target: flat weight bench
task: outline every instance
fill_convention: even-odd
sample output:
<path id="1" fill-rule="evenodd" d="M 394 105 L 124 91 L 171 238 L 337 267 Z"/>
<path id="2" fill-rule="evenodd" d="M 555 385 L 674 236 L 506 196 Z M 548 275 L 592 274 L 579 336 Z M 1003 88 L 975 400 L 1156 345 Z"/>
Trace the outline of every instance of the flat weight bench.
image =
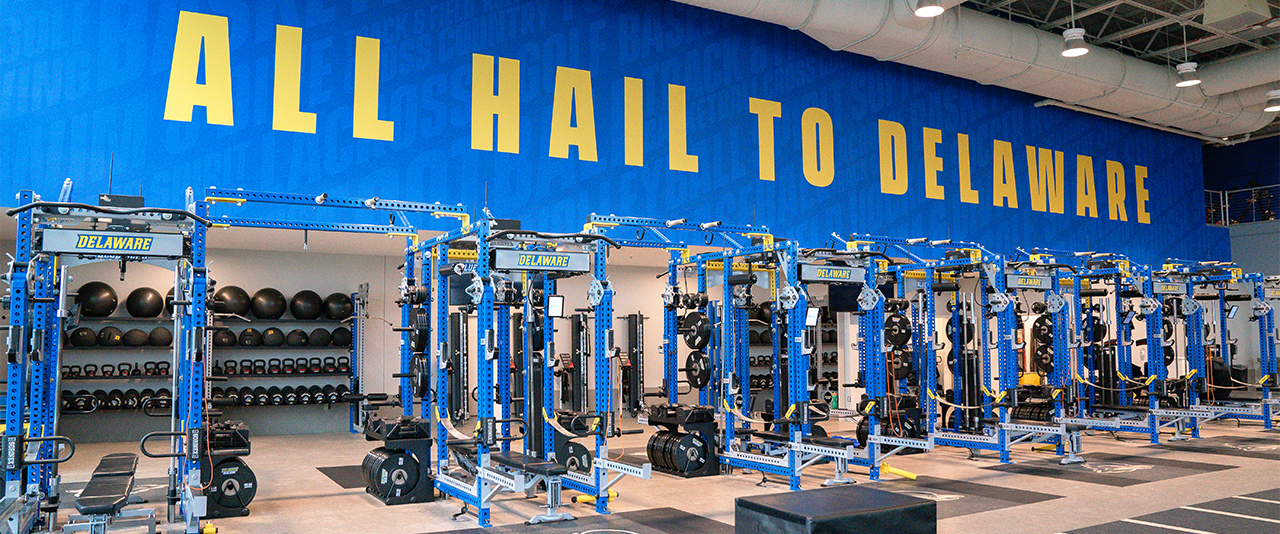
<path id="1" fill-rule="evenodd" d="M 131 499 L 138 460 L 136 455 L 131 453 L 118 453 L 108 455 L 102 458 L 85 487 L 74 503 L 79 514 L 70 515 L 69 522 L 61 528 L 64 533 L 87 531 L 91 534 L 105 534 L 109 526 L 118 520 L 144 520 L 150 534 L 155 534 L 157 522 L 154 508 L 129 510 L 123 510 L 126 505 L 143 501 Z"/>
<path id="2" fill-rule="evenodd" d="M 852 444 L 852 440 L 832 437 L 821 437 L 807 436 L 802 438 L 803 443 L 827 447 L 843 448 Z M 783 444 L 791 442 L 789 438 L 786 434 L 771 431 L 755 430 L 747 435 L 753 435 L 759 437 L 763 440 L 772 443 Z M 741 430 L 736 430 L 735 433 L 742 433 Z"/>
<path id="3" fill-rule="evenodd" d="M 533 516 L 526 524 L 533 524 L 557 521 L 567 521 L 576 519 L 572 515 L 558 510 L 562 503 L 562 486 L 561 477 L 568 473 L 568 469 L 559 463 L 540 459 L 516 451 L 492 451 L 489 458 L 494 464 L 531 476 L 523 477 L 523 491 L 531 498 L 539 482 L 545 483 L 547 491 L 547 513 Z"/>

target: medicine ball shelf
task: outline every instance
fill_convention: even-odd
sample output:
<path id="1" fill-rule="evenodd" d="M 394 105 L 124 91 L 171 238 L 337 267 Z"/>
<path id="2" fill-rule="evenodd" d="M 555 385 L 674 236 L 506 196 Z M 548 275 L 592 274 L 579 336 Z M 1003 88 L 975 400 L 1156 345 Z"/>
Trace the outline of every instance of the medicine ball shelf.
<path id="1" fill-rule="evenodd" d="M 143 352 L 172 352 L 173 346 L 131 346 L 120 345 L 116 346 L 95 346 L 83 347 L 67 346 L 63 347 L 62 351 L 75 352 L 107 351 L 116 352 L 138 351 Z"/>
<path id="2" fill-rule="evenodd" d="M 172 325 L 174 320 L 170 317 L 142 317 L 122 316 L 90 317 L 82 315 L 78 317 L 78 323 L 100 323 L 123 322 L 136 322 L 157 324 Z"/>

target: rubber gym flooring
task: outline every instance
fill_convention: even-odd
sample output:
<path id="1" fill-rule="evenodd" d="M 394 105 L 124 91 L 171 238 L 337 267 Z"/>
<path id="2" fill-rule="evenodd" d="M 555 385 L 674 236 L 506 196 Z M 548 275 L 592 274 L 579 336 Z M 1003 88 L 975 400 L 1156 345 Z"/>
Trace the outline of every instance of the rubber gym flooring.
<path id="1" fill-rule="evenodd" d="M 864 470 L 855 469 L 851 477 L 859 483 L 938 501 L 939 533 L 1001 532 L 1005 533 L 1076 534 L 1180 532 L 1221 534 L 1280 532 L 1280 433 L 1264 432 L 1258 424 L 1212 423 L 1202 432 L 1203 439 L 1152 445 L 1140 435 L 1099 433 L 1084 437 L 1086 465 L 1059 466 L 1057 457 L 1022 446 L 1014 452 L 1012 464 L 1002 464 L 990 453 L 971 459 L 966 449 L 941 448 L 929 453 L 890 458 L 892 466 L 919 474 L 915 482 L 889 475 L 879 482 L 868 482 Z M 258 436 L 253 439 L 253 454 L 245 460 L 257 475 L 259 490 L 248 517 L 213 520 L 220 533 L 312 534 L 318 532 L 386 534 L 419 534 L 431 532 L 549 533 L 632 532 L 639 534 L 719 534 L 733 531 L 734 497 L 786 491 L 786 483 L 772 476 L 762 486 L 760 473 L 738 471 L 722 476 L 686 479 L 655 473 L 652 480 L 625 479 L 616 487 L 621 496 L 611 504 L 612 515 L 596 515 L 593 505 L 568 503 L 574 492 L 565 491 L 565 509 L 579 520 L 562 524 L 524 526 L 543 501 L 512 494 L 498 495 L 492 509 L 495 528 L 478 530 L 472 516 L 451 520 L 462 504 L 455 500 L 387 507 L 363 491 L 358 465 L 375 444 L 354 433 L 292 436 Z M 62 466 L 64 511 L 69 507 L 101 456 L 113 452 L 137 452 L 136 443 L 79 444 L 74 458 Z M 161 520 L 165 517 L 162 498 L 168 461 L 140 458 L 137 489 L 149 502 L 131 507 L 158 507 Z M 650 433 L 610 440 L 612 457 L 640 458 Z M 803 486 L 814 489 L 833 474 L 830 466 L 818 465 L 806 470 Z M 828 428 L 834 434 L 853 430 L 848 428 Z M 120 527 L 112 532 L 138 532 Z M 163 523 L 162 531 L 176 531 Z"/>

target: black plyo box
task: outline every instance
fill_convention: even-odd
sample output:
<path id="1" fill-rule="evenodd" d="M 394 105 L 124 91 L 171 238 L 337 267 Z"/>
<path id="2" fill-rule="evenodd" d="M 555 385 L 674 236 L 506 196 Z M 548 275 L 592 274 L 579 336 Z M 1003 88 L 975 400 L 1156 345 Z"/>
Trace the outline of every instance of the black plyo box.
<path id="1" fill-rule="evenodd" d="M 866 533 L 923 534 L 936 534 L 937 513 L 935 501 L 890 492 L 863 486 L 848 485 L 820 489 L 736 498 L 734 531 L 738 534 L 859 534 Z"/>

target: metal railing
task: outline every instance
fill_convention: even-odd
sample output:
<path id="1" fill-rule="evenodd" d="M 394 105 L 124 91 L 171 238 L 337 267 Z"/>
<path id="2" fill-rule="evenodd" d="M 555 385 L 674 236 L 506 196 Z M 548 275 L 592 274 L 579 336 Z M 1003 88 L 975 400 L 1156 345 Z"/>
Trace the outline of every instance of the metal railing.
<path id="1" fill-rule="evenodd" d="M 1206 223 L 1210 225 L 1225 226 L 1275 220 L 1280 217 L 1280 185 L 1267 186 L 1226 191 L 1204 190 Z"/>

